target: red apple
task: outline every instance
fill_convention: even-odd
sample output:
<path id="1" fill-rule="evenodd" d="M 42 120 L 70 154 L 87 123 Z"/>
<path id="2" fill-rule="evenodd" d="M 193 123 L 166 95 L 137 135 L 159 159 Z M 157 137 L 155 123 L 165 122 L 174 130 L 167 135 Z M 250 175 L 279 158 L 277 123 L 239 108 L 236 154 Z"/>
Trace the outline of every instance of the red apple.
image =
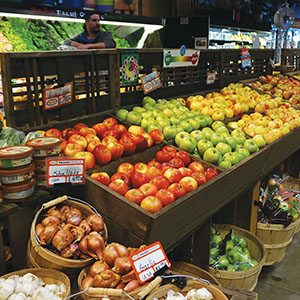
<path id="1" fill-rule="evenodd" d="M 190 169 L 186 167 L 180 167 L 178 170 L 181 172 L 182 176 L 183 177 L 192 175 L 193 171 Z"/>
<path id="2" fill-rule="evenodd" d="M 135 203 L 140 204 L 141 202 L 145 197 L 145 196 L 141 190 L 137 189 L 133 189 L 129 190 L 125 195 L 125 198 Z"/>
<path id="3" fill-rule="evenodd" d="M 167 162 L 165 162 L 161 164 L 161 169 L 160 167 L 161 173 L 162 176 L 166 170 L 172 168 L 174 168 Z"/>
<path id="4" fill-rule="evenodd" d="M 194 172 L 191 174 L 191 178 L 192 177 L 197 181 L 198 185 L 199 186 L 207 182 L 207 180 L 205 174 L 205 173 L 198 171 Z"/>
<path id="5" fill-rule="evenodd" d="M 134 188 L 138 188 L 142 185 L 149 182 L 150 180 L 150 179 L 147 175 L 143 173 L 133 172 L 133 173 L 130 178 L 132 187 Z"/>
<path id="6" fill-rule="evenodd" d="M 161 130 L 157 129 L 155 129 L 151 131 L 150 130 L 149 134 L 153 139 L 155 144 L 159 144 L 163 142 L 164 138 L 164 136 Z"/>
<path id="7" fill-rule="evenodd" d="M 64 151 L 63 151 L 65 156 L 74 156 L 76 153 L 84 150 L 80 144 L 72 143 L 67 143 L 67 144 L 64 149 Z"/>
<path id="8" fill-rule="evenodd" d="M 62 130 L 62 137 L 67 140 L 69 137 L 66 137 L 66 134 L 68 130 L 71 130 L 69 129 L 76 131 L 72 128 L 66 128 Z"/>
<path id="9" fill-rule="evenodd" d="M 83 127 L 79 130 L 79 134 L 83 136 L 85 136 L 89 134 L 95 135 L 96 137 L 96 133 L 95 129 L 87 127 Z"/>
<path id="10" fill-rule="evenodd" d="M 159 168 L 155 167 L 148 167 L 148 171 L 147 169 L 146 173 L 149 177 L 151 179 L 156 177 L 160 175 L 161 174 L 161 170 Z"/>
<path id="11" fill-rule="evenodd" d="M 154 160 L 152 160 L 147 163 L 148 167 L 155 167 L 159 169 L 161 168 L 161 163 L 160 163 L 157 161 L 153 159 Z"/>
<path id="12" fill-rule="evenodd" d="M 124 147 L 124 154 L 126 155 L 130 155 L 134 153 L 135 153 L 136 149 L 136 145 L 131 135 L 127 133 L 123 133 L 119 141 L 119 143 L 123 145 Z"/>
<path id="13" fill-rule="evenodd" d="M 111 153 L 104 145 L 100 144 L 96 146 L 93 152 L 92 152 L 95 157 L 96 161 L 96 163 L 100 165 L 104 165 L 110 162 L 112 157 Z"/>
<path id="14" fill-rule="evenodd" d="M 175 155 L 175 157 L 180 159 L 184 162 L 185 166 L 188 166 L 191 162 L 191 158 L 189 154 L 190 153 L 188 153 L 185 151 L 182 150 L 178 151 Z"/>
<path id="15" fill-rule="evenodd" d="M 120 137 L 122 134 L 127 132 L 127 130 L 125 126 L 121 124 L 118 124 L 116 125 L 111 129 L 116 132 L 117 132 Z"/>
<path id="16" fill-rule="evenodd" d="M 151 179 L 150 182 L 151 183 L 155 185 L 156 186 L 158 190 L 163 189 L 167 189 L 169 187 L 170 183 L 169 180 L 164 176 L 160 175 L 156 177 Z"/>
<path id="17" fill-rule="evenodd" d="M 95 136 L 97 135 L 92 134 L 88 133 L 90 134 L 85 135 L 86 141 L 87 139 L 88 144 L 92 142 L 97 142 L 99 145 L 100 141 L 99 137 Z"/>
<path id="18" fill-rule="evenodd" d="M 91 174 L 91 178 L 92 178 L 101 183 L 107 186 L 109 185 L 111 181 L 109 175 L 105 172 L 96 172 Z"/>
<path id="19" fill-rule="evenodd" d="M 78 123 L 76 123 L 73 127 L 74 129 L 78 131 L 82 128 L 84 127 L 88 127 L 87 124 L 80 122 Z"/>
<path id="20" fill-rule="evenodd" d="M 102 137 L 104 138 L 108 136 L 112 136 L 118 140 L 119 139 L 121 135 L 116 131 L 112 130 L 108 130 L 106 131 L 105 131 Z"/>
<path id="21" fill-rule="evenodd" d="M 81 151 L 83 152 L 77 152 L 73 157 L 77 158 L 81 158 L 85 160 L 85 170 L 87 170 L 91 169 L 95 167 L 95 158 L 93 154 L 89 152 L 85 151 Z"/>
<path id="22" fill-rule="evenodd" d="M 156 154 L 155 158 L 156 160 L 157 161 L 161 163 L 170 161 L 173 157 L 170 153 L 163 151 L 158 151 Z"/>
<path id="23" fill-rule="evenodd" d="M 128 132 L 135 135 L 139 135 L 145 132 L 145 130 L 140 126 L 135 125 L 131 125 L 128 129 Z"/>
<path id="24" fill-rule="evenodd" d="M 210 167 L 205 170 L 205 174 L 207 181 L 208 181 L 212 179 L 216 176 L 218 175 L 218 174 L 217 170 L 211 167 Z"/>
<path id="25" fill-rule="evenodd" d="M 103 138 L 101 142 L 104 146 L 105 145 L 109 143 L 116 143 L 114 144 L 118 143 L 118 139 L 117 141 L 116 137 L 112 136 L 107 136 L 103 137 Z"/>
<path id="26" fill-rule="evenodd" d="M 141 134 L 147 141 L 148 145 L 148 148 L 152 147 L 154 142 L 153 138 L 147 133 L 145 132 Z"/>
<path id="27" fill-rule="evenodd" d="M 55 128 L 52 128 L 48 129 L 45 133 L 45 137 L 52 137 L 59 138 L 59 140 L 62 136 L 62 132 L 59 129 Z"/>
<path id="28" fill-rule="evenodd" d="M 61 141 L 60 148 L 62 153 L 67 144 L 68 143 L 66 139 L 62 138 L 61 137 Z"/>
<path id="29" fill-rule="evenodd" d="M 152 213 L 158 212 L 162 207 L 162 205 L 160 201 L 157 197 L 153 196 L 149 196 L 145 198 L 144 198 L 141 203 L 141 207 L 147 211 L 151 212 Z"/>
<path id="30" fill-rule="evenodd" d="M 114 126 L 118 124 L 117 120 L 114 118 L 111 117 L 107 118 L 103 120 L 103 124 L 105 124 L 106 125 L 108 129 L 112 129 Z"/>
<path id="31" fill-rule="evenodd" d="M 172 146 L 164 146 L 162 149 L 162 151 L 166 152 L 172 155 L 172 157 L 175 157 L 177 151 L 176 148 L 175 148 Z"/>
<path id="32" fill-rule="evenodd" d="M 177 199 L 186 195 L 187 193 L 187 192 L 183 186 L 182 184 L 178 183 L 174 183 L 172 184 L 168 187 L 168 191 L 171 191 L 174 195 L 176 199 Z"/>
<path id="33" fill-rule="evenodd" d="M 128 187 L 126 183 L 121 179 L 117 179 L 113 181 L 107 186 L 117 193 L 123 196 L 127 193 L 128 189 Z"/>
<path id="34" fill-rule="evenodd" d="M 111 181 L 113 181 L 117 179 L 122 179 L 129 187 L 130 183 L 130 179 L 129 176 L 123 173 L 117 172 L 118 173 L 114 173 L 111 177 Z"/>
<path id="35" fill-rule="evenodd" d="M 134 170 L 134 166 L 130 163 L 129 162 L 125 162 L 120 164 L 117 170 L 117 172 L 123 173 L 125 174 L 130 178 Z"/>
<path id="36" fill-rule="evenodd" d="M 76 143 L 82 146 L 83 149 L 86 149 L 87 145 L 87 141 L 84 136 L 79 135 L 75 134 L 71 136 L 68 140 L 68 142 L 75 143 Z"/>
<path id="37" fill-rule="evenodd" d="M 87 151 L 92 153 L 97 145 L 101 144 L 101 142 L 97 142 L 93 141 L 89 143 L 87 147 Z"/>
<path id="38" fill-rule="evenodd" d="M 192 177 L 190 176 L 186 176 L 188 177 L 183 177 L 179 182 L 184 188 L 187 192 L 190 192 L 196 189 L 197 189 L 198 185 L 196 180 Z"/>
<path id="39" fill-rule="evenodd" d="M 124 146 L 119 143 L 114 143 L 110 142 L 105 145 L 108 150 L 110 150 L 112 156 L 112 160 L 114 161 L 120 159 L 122 156 L 124 152 Z"/>
<path id="40" fill-rule="evenodd" d="M 156 193 L 155 197 L 157 197 L 161 202 L 163 207 L 175 201 L 175 197 L 173 193 L 174 192 L 169 191 L 166 189 L 161 189 Z"/>
<path id="41" fill-rule="evenodd" d="M 98 123 L 94 125 L 91 127 L 95 130 L 98 137 L 102 138 L 105 132 L 106 131 L 108 130 L 107 126 L 105 124 L 101 123 Z"/>
<path id="42" fill-rule="evenodd" d="M 134 167 L 134 171 L 139 173 L 143 173 L 146 174 L 148 170 L 148 168 L 147 164 L 140 162 L 139 162 L 135 164 Z"/>
<path id="43" fill-rule="evenodd" d="M 78 131 L 73 128 L 70 128 L 66 130 L 64 134 L 65 135 L 65 139 L 68 140 L 71 136 L 75 134 L 79 134 L 79 131 Z"/>
<path id="44" fill-rule="evenodd" d="M 178 169 L 174 168 L 170 167 L 172 168 L 167 169 L 163 174 L 163 176 L 164 176 L 168 179 L 170 183 L 175 183 L 179 182 L 182 177 L 182 175 L 180 171 Z"/>
<path id="45" fill-rule="evenodd" d="M 144 136 L 140 135 L 136 135 L 132 137 L 134 138 L 133 139 L 136 145 L 136 152 L 141 152 L 145 151 L 148 147 L 148 143 Z"/>
<path id="46" fill-rule="evenodd" d="M 157 192 L 158 190 L 155 185 L 154 185 L 150 183 L 146 183 L 142 185 L 139 188 L 139 190 L 141 190 L 145 196 L 154 196 Z"/>
<path id="47" fill-rule="evenodd" d="M 169 161 L 169 164 L 173 166 L 173 167 L 178 169 L 185 166 L 184 162 L 180 158 L 176 158 L 176 157 L 172 159 Z"/>
<path id="48" fill-rule="evenodd" d="M 203 172 L 205 171 L 204 167 L 201 162 L 195 161 L 191 163 L 188 166 L 189 170 L 190 169 L 194 172 L 198 171 Z"/>

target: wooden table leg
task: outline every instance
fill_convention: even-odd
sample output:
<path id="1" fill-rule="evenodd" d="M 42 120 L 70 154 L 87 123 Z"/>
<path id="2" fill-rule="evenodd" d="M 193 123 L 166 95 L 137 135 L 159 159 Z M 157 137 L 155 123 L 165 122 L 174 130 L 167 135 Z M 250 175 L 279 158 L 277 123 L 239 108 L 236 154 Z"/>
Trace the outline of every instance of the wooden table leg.
<path id="1" fill-rule="evenodd" d="M 253 189 L 252 196 L 252 206 L 251 213 L 250 232 L 254 234 L 256 234 L 257 225 L 258 213 L 258 205 L 256 205 L 256 203 L 259 199 L 259 196 L 261 181 L 260 182 L 259 180 Z"/>

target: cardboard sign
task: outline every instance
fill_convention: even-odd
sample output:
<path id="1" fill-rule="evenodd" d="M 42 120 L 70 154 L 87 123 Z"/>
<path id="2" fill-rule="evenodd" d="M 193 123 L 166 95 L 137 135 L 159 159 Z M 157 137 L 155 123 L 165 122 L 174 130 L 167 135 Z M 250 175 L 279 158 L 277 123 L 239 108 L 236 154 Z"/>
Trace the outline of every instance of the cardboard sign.
<path id="1" fill-rule="evenodd" d="M 164 251 L 160 242 L 155 242 L 142 250 L 132 255 L 130 258 L 132 266 L 138 280 L 141 284 L 153 278 L 155 273 L 167 265 L 169 269 L 171 265 Z"/>
<path id="2" fill-rule="evenodd" d="M 242 47 L 244 48 L 241 48 L 241 65 L 242 69 L 249 68 L 253 67 L 252 66 L 251 56 L 248 49 L 246 47 Z"/>
<path id="3" fill-rule="evenodd" d="M 217 71 L 213 71 L 215 72 L 207 72 L 207 76 L 206 83 L 208 85 L 215 83 L 215 82 L 217 78 L 216 79 L 217 73 Z"/>
<path id="4" fill-rule="evenodd" d="M 51 158 L 46 158 L 46 186 L 52 186 L 55 184 L 71 183 L 74 184 L 85 184 L 85 163 L 84 159 L 77 158 L 57 157 Z"/>
<path id="5" fill-rule="evenodd" d="M 158 71 L 155 71 L 151 73 L 142 77 L 141 79 L 142 83 L 142 87 L 144 92 L 144 94 L 146 94 L 154 90 L 159 88 L 162 84 L 159 76 L 157 72 Z"/>
<path id="6" fill-rule="evenodd" d="M 163 68 L 178 67 L 197 66 L 198 64 L 199 59 L 200 55 L 200 51 L 198 50 L 190 49 L 186 49 L 183 47 L 179 48 L 181 49 L 176 49 L 164 50 L 163 53 Z"/>
<path id="7" fill-rule="evenodd" d="M 55 109 L 68 104 L 72 103 L 72 94 L 73 86 L 72 82 L 68 82 L 70 83 L 66 83 L 63 87 L 53 88 L 48 88 L 44 89 L 43 94 L 44 110 L 48 110 Z"/>

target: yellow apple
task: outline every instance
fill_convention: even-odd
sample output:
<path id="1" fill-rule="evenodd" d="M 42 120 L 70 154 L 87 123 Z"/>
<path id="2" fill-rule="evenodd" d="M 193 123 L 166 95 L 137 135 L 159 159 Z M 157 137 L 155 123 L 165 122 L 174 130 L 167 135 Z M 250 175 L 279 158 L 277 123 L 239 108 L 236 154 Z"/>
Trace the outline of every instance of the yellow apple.
<path id="1" fill-rule="evenodd" d="M 223 111 L 219 110 L 217 110 L 211 115 L 213 116 L 211 116 L 214 121 L 223 121 L 225 119 L 225 115 Z"/>

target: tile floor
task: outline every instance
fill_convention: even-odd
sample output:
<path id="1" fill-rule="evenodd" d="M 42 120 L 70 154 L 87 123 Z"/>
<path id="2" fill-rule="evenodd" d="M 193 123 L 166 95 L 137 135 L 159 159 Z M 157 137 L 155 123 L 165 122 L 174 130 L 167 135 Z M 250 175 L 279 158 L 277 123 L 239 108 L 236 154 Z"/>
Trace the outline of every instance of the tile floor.
<path id="1" fill-rule="evenodd" d="M 260 275 L 258 284 L 255 290 L 258 294 L 258 300 L 300 300 L 300 233 L 297 233 L 294 237 L 293 241 L 289 246 L 284 260 L 276 265 L 267 267 L 263 267 L 262 273 Z"/>

